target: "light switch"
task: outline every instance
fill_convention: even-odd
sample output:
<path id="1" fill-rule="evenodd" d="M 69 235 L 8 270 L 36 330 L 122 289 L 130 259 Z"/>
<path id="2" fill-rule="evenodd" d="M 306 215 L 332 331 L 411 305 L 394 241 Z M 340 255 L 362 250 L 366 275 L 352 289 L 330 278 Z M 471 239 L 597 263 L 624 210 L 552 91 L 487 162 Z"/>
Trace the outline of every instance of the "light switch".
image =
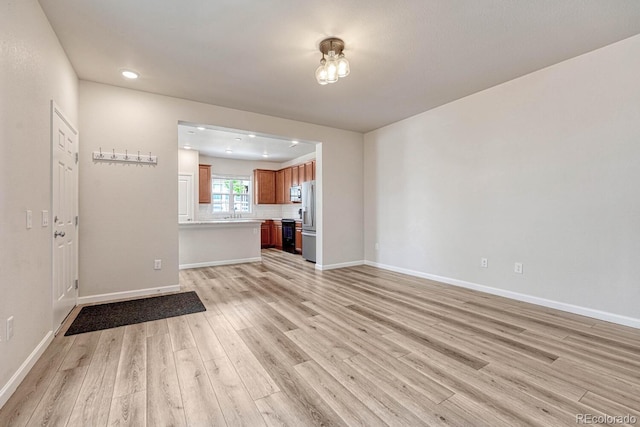
<path id="1" fill-rule="evenodd" d="M 26 227 L 27 229 L 31 229 L 32 227 L 33 216 L 31 210 L 27 210 L 26 213 Z"/>
<path id="2" fill-rule="evenodd" d="M 42 213 L 42 227 L 47 227 L 49 224 L 49 214 L 47 210 L 43 210 Z"/>

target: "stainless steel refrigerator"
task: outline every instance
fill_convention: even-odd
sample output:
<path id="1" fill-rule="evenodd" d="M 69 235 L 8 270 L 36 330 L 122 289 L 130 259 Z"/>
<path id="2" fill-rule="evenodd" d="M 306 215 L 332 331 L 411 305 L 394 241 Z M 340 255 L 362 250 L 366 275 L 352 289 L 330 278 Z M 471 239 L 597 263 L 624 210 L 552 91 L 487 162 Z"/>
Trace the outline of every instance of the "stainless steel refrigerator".
<path id="1" fill-rule="evenodd" d="M 302 182 L 302 255 L 305 260 L 313 262 L 316 262 L 316 202 L 315 181 Z"/>

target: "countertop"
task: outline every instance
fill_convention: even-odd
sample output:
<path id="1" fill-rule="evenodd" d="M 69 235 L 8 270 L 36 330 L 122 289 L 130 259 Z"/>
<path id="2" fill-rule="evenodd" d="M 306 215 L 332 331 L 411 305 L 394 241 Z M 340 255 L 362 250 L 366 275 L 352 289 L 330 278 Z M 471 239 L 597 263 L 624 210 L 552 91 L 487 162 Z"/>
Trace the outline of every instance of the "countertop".
<path id="1" fill-rule="evenodd" d="M 238 224 L 248 224 L 261 223 L 268 220 L 273 220 L 280 221 L 283 219 L 293 219 L 297 222 L 301 222 L 302 220 L 298 218 L 228 218 L 230 219 L 225 219 L 207 220 L 197 221 L 179 222 L 179 225 L 210 225 L 208 224 L 215 225 Z"/>
<path id="2" fill-rule="evenodd" d="M 263 219 L 250 219 L 239 218 L 235 219 L 225 219 L 217 220 L 195 221 L 181 222 L 178 224 L 182 226 L 197 225 L 230 225 L 253 224 L 259 224 L 263 222 Z"/>

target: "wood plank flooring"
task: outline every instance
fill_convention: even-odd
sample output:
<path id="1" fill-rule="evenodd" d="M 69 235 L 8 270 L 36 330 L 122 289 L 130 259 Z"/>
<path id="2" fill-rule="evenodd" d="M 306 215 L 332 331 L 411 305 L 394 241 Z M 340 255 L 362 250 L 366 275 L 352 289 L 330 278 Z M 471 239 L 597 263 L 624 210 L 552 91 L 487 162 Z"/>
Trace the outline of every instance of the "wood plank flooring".
<path id="1" fill-rule="evenodd" d="M 297 256 L 274 250 L 264 250 L 262 263 L 184 270 L 179 274 L 182 290 L 195 290 L 207 308 L 206 312 L 68 337 L 59 334 L 5 406 L 0 409 L 0 426 L 184 426 L 265 426 L 442 425 L 459 426 L 576 425 L 578 414 L 622 416 L 640 425 L 640 330 L 364 266 L 320 272 Z M 76 308 L 65 329 L 78 312 Z"/>

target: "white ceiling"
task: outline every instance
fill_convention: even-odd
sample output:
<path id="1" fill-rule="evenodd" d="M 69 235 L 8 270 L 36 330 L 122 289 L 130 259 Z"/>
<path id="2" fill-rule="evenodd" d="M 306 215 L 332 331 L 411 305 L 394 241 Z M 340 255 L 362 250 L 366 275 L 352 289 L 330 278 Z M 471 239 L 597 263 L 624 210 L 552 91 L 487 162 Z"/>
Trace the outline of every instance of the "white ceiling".
<path id="1" fill-rule="evenodd" d="M 39 0 L 79 78 L 238 109 L 362 132 L 380 127 L 531 72 L 640 33 L 640 0 L 353 0 L 295 1 L 269 0 Z M 345 53 L 351 64 L 351 75 L 332 85 L 320 86 L 315 82 L 314 71 L 320 61 L 319 42 L 330 35 L 342 38 L 346 44 Z M 126 81 L 118 72 L 126 67 L 142 74 L 138 81 Z"/>
<path id="2" fill-rule="evenodd" d="M 282 163 L 315 152 L 315 143 L 298 140 L 294 140 L 242 131 L 212 126 L 186 123 L 179 123 L 178 128 L 178 147 L 196 150 L 202 155 L 214 157 L 245 160 L 264 161 Z"/>

